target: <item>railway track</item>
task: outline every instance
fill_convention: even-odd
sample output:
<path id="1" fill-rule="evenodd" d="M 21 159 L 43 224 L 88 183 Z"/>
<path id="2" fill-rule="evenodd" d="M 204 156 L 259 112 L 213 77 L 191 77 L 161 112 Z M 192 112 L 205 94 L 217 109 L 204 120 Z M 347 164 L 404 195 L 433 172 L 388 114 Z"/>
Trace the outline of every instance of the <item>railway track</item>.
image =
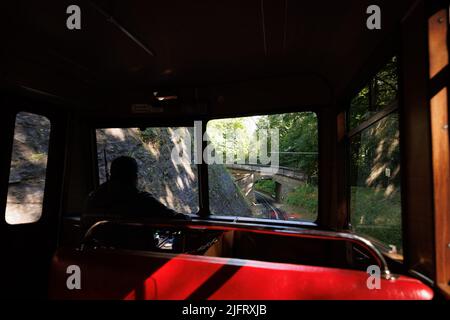
<path id="1" fill-rule="evenodd" d="M 254 191 L 255 195 L 255 198 L 256 202 L 262 205 L 264 209 L 263 208 L 263 213 L 265 216 L 266 214 L 268 219 L 283 220 L 288 220 L 287 213 L 282 210 L 278 208 L 274 205 L 274 200 L 270 197 L 260 192 L 256 191 Z"/>

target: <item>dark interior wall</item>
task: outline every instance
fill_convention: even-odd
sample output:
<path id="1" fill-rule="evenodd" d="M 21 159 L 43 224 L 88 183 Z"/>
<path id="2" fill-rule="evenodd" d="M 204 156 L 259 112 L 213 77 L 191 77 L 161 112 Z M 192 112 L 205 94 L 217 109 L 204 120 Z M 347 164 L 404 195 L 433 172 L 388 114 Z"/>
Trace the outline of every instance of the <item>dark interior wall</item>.
<path id="1" fill-rule="evenodd" d="M 178 100 L 173 104 L 162 108 L 154 102 L 153 91 L 159 91 L 157 87 L 149 87 L 146 91 L 130 90 L 95 89 L 88 86 L 82 81 L 56 69 L 54 65 L 45 65 L 17 57 L 7 57 L 0 84 L 4 89 L 28 91 L 32 93 L 51 98 L 67 101 L 63 109 L 68 109 L 75 113 L 83 113 L 87 115 L 93 115 L 126 116 L 176 118 L 182 115 L 204 117 L 206 114 L 210 118 L 232 116 L 240 114 L 251 114 L 281 112 L 288 109 L 316 109 L 323 106 L 329 106 L 334 99 L 333 95 L 334 87 L 318 74 L 301 74 L 281 77 L 258 79 L 241 82 L 233 82 L 220 85 L 214 85 L 198 87 L 173 87 L 169 92 L 178 96 Z M 146 113 L 135 114 L 131 108 L 137 104 L 145 104 L 155 106 L 154 110 Z"/>
<path id="2" fill-rule="evenodd" d="M 10 297 L 46 297 L 46 291 L 49 262 L 56 247 L 61 198 L 62 182 L 64 174 L 64 163 L 66 140 L 66 112 L 55 112 L 57 105 L 41 99 L 32 99 L 26 95 L 20 95 L 2 91 L 0 101 L 3 111 L 0 120 L 0 147 L 2 151 L 2 156 L 0 162 L 0 210 L 1 216 L 0 225 L 2 261 L 2 268 L 1 283 L 5 293 Z M 49 119 L 51 123 L 50 138 L 44 196 L 42 208 L 42 214 L 39 220 L 33 223 L 17 224 L 8 224 L 5 219 L 5 212 L 9 182 L 9 175 L 14 134 L 14 128 L 16 113 L 23 111 L 43 115 Z M 31 268 L 35 276 L 29 278 L 24 276 Z"/>
<path id="3" fill-rule="evenodd" d="M 92 160 L 96 160 L 92 156 L 91 148 L 92 132 L 85 119 L 75 115 L 72 115 L 69 122 L 67 151 L 66 170 L 64 185 L 64 208 L 63 214 L 70 216 L 78 216 L 83 212 L 88 194 L 92 191 L 95 186 L 95 176 L 96 172 L 93 165 Z"/>
<path id="4" fill-rule="evenodd" d="M 381 1 L 383 26 L 381 30 L 368 30 L 366 26 L 366 10 L 372 1 L 305 2 L 266 0 L 262 8 L 260 0 L 219 2 L 199 1 L 194 4 L 183 1 L 76 1 L 82 11 L 82 28 L 76 32 L 65 27 L 66 9 L 71 1 L 5 1 L 0 4 L 2 45 L 0 85 L 24 86 L 75 101 L 96 101 L 89 109 L 85 102 L 76 107 L 81 110 L 98 109 L 122 112 L 128 111 L 131 104 L 147 102 L 153 91 L 163 88 L 176 89 L 182 97 L 177 113 L 194 113 L 205 112 L 205 102 L 210 104 L 209 112 L 225 115 L 245 108 L 249 112 L 299 106 L 323 105 L 329 102 L 330 88 L 340 96 L 361 70 L 367 68 L 367 62 L 374 51 L 393 31 L 415 0 Z M 149 47 L 154 54 L 149 54 L 105 17 L 95 6 L 110 14 L 134 36 Z M 277 93 L 275 98 L 269 97 L 272 92 Z"/>
<path id="5" fill-rule="evenodd" d="M 2 151 L 2 155 L 0 158 L 0 210 L 1 216 L 0 218 L 2 221 L 0 225 L 4 227 L 5 220 L 4 216 L 5 212 L 7 197 L 9 181 L 11 155 L 12 151 L 12 145 L 14 133 L 15 114 L 14 110 L 10 109 L 4 113 L 2 117 L 0 117 L 0 147 Z M 9 102 L 4 96 L 0 100 L 1 108 L 7 109 Z"/>
<path id="6" fill-rule="evenodd" d="M 309 109 L 316 110 L 322 106 L 331 106 L 333 99 L 333 88 L 326 80 L 315 74 L 307 74 L 295 76 L 257 80 L 212 87 L 208 90 L 210 94 L 210 101 L 211 105 L 210 109 L 211 117 L 216 117 L 229 116 L 244 112 L 249 114 L 266 112 L 271 113 L 288 109 Z"/>

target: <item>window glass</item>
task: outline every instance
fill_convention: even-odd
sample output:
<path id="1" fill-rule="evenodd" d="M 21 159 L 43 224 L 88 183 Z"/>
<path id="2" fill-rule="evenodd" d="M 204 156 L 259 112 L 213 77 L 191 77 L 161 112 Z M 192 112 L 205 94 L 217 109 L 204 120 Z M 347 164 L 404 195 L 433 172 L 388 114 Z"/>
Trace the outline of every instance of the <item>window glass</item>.
<path id="1" fill-rule="evenodd" d="M 318 138 L 317 119 L 315 113 L 303 112 L 212 120 L 207 123 L 207 147 L 205 151 L 208 167 L 210 210 L 211 214 L 225 216 L 240 216 L 267 219 L 300 221 L 304 220 L 313 221 L 317 218 L 318 196 Z"/>
<path id="2" fill-rule="evenodd" d="M 402 253 L 401 203 L 399 126 L 397 106 L 398 82 L 397 67 L 397 60 L 394 56 L 369 82 L 367 86 L 352 99 L 349 111 L 349 121 L 350 129 L 355 128 L 366 120 L 370 120 L 351 133 L 350 140 L 350 218 L 352 226 L 355 231 L 375 238 L 390 246 L 392 253 Z M 374 118 L 375 114 L 380 116 Z"/>
<path id="3" fill-rule="evenodd" d="M 351 101 L 351 104 L 349 112 L 349 125 L 351 130 L 381 110 L 397 102 L 398 85 L 397 66 L 397 60 L 394 56 L 369 82 Z"/>
<path id="4" fill-rule="evenodd" d="M 47 162 L 50 131 L 50 122 L 46 117 L 34 114 L 23 112 L 19 112 L 16 117 L 9 180 L 6 211 L 5 212 L 5 219 L 8 224 L 17 224 L 32 223 L 38 221 L 42 214 Z"/>
<path id="5" fill-rule="evenodd" d="M 393 113 L 352 137 L 351 142 L 351 221 L 353 229 L 357 232 L 371 236 L 391 246 L 393 252 L 401 252 L 402 248 L 401 215 L 400 159 L 398 115 Z"/>
<path id="6" fill-rule="evenodd" d="M 111 163 L 114 159 L 120 156 L 130 156 L 136 159 L 139 167 L 139 189 L 150 193 L 158 200 L 169 208 L 184 214 L 197 213 L 199 209 L 197 167 L 192 160 L 189 143 L 193 141 L 193 127 L 153 127 L 142 130 L 135 128 L 109 128 L 96 130 L 99 182 L 102 183 L 106 181 Z M 176 152 L 183 153 L 183 150 L 188 153 L 185 157 L 179 157 L 180 161 L 174 161 L 172 154 Z"/>

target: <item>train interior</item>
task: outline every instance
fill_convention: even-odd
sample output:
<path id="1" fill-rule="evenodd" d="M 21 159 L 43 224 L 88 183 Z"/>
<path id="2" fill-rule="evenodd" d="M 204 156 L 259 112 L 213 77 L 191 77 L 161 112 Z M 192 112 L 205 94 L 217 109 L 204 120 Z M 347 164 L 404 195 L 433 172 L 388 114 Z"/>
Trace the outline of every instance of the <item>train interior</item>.
<path id="1" fill-rule="evenodd" d="M 370 27 L 372 1 L 292 1 L 288 0 L 212 1 L 147 1 L 86 0 L 74 1 L 4 1 L 0 4 L 2 44 L 0 84 L 0 196 L 2 247 L 2 286 L 8 297 L 49 299 L 217 299 L 425 299 L 441 299 L 450 297 L 450 161 L 448 123 L 448 5 L 443 1 L 406 0 L 376 1 L 381 12 L 381 26 Z M 109 181 L 111 162 L 121 155 L 135 158 L 139 166 L 139 188 L 150 193 L 165 206 L 184 215 L 186 220 L 148 217 L 119 219 L 100 213 L 85 219 L 86 202 L 92 191 Z M 367 269 L 376 265 L 380 272 L 381 290 L 373 290 L 367 286 Z M 68 287 L 69 266 L 76 266 L 82 271 L 81 290 Z M 71 13 L 68 8 L 75 4 L 80 11 L 80 25 L 69 28 Z M 256 147 L 252 135 L 269 145 L 269 151 Z"/>

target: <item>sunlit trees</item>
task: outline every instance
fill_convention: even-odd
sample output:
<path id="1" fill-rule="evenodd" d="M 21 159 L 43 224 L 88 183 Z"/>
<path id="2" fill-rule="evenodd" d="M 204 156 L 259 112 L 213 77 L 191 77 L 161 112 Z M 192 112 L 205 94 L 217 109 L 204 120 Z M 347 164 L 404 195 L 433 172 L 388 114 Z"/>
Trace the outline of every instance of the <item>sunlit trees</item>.
<path id="1" fill-rule="evenodd" d="M 290 113 L 274 115 L 270 115 L 260 118 L 257 124 L 257 130 L 263 130 L 269 128 L 278 128 L 279 132 L 279 160 L 280 166 L 291 167 L 289 168 L 298 169 L 304 173 L 310 179 L 317 176 L 318 170 L 318 139 L 317 118 L 315 113 L 309 112 L 303 112 L 299 113 Z"/>

